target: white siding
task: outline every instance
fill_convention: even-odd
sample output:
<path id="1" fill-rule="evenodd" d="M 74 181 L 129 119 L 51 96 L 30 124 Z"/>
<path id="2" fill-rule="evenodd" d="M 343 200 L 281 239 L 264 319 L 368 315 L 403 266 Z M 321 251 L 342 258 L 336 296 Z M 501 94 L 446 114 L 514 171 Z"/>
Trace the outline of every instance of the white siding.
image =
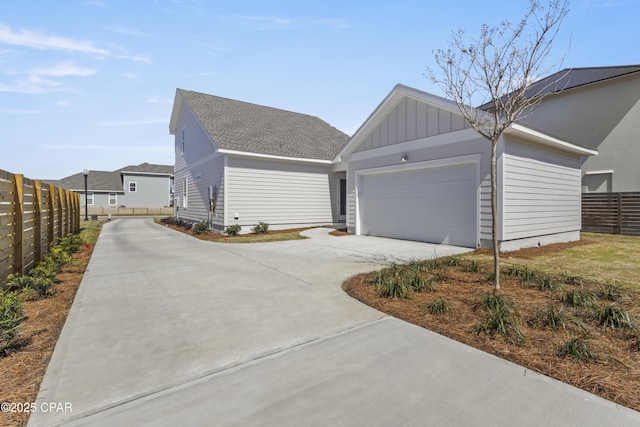
<path id="1" fill-rule="evenodd" d="M 223 194 L 224 159 L 222 155 L 216 153 L 216 147 L 188 107 L 184 103 L 179 116 L 175 140 L 175 205 L 178 209 L 179 218 L 191 221 L 201 221 L 211 219 L 214 226 L 223 227 Z M 210 215 L 209 208 L 209 186 L 216 186 L 218 193 L 218 197 L 216 201 L 216 213 Z M 184 192 L 183 183 L 186 178 L 188 183 L 188 205 L 186 209 L 182 207 Z M 182 130 L 183 126 L 185 130 L 185 146 L 184 153 L 182 153 Z"/>
<path id="2" fill-rule="evenodd" d="M 333 224 L 333 206 L 330 186 L 334 184 L 330 166 L 297 163 L 281 161 L 243 158 L 230 156 L 228 160 L 227 173 L 227 202 L 226 225 L 237 223 L 244 226 L 252 226 L 261 221 L 274 225 Z M 235 221 L 234 214 L 238 214 L 239 219 Z"/>
<path id="3" fill-rule="evenodd" d="M 579 230 L 581 225 L 580 161 L 579 157 L 517 141 L 512 139 L 507 139 L 504 161 L 504 225 L 503 240 L 509 240 L 574 231 Z"/>
<path id="4" fill-rule="evenodd" d="M 461 116 L 426 104 L 417 100 L 405 97 L 384 119 L 355 151 L 360 152 L 405 142 L 430 136 L 440 135 L 465 129 L 464 121 Z"/>
<path id="5" fill-rule="evenodd" d="M 406 144 L 398 144 L 396 153 L 368 157 L 364 159 L 349 159 L 347 178 L 348 185 L 347 226 L 350 232 L 355 232 L 356 222 L 356 173 L 361 170 L 389 166 L 394 166 L 400 164 L 401 155 L 407 154 L 409 159 L 406 165 L 410 167 L 411 163 L 450 158 L 478 154 L 480 155 L 479 166 L 479 175 L 478 179 L 479 185 L 480 210 L 479 215 L 480 239 L 491 239 L 490 171 L 490 143 L 480 136 L 476 136 L 472 139 L 458 142 L 452 137 L 450 142 L 439 145 L 429 146 L 430 138 L 424 140 L 424 148 L 405 149 Z M 432 140 L 444 137 L 438 136 Z"/>

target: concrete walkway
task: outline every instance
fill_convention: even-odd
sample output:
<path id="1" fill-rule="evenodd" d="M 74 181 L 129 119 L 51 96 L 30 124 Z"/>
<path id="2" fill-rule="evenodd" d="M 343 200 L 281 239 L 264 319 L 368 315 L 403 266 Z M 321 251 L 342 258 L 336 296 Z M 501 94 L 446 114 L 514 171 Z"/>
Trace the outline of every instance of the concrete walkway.
<path id="1" fill-rule="evenodd" d="M 387 261 L 429 258 L 463 252 L 467 249 L 361 236 L 332 237 L 324 230 L 309 230 L 312 239 L 260 244 L 231 244 L 204 242 L 141 219 L 121 219 L 105 225 L 48 368 L 35 407 L 56 403 L 54 410 L 32 413 L 28 426 L 131 426 L 306 425 L 382 426 L 419 425 L 476 426 L 625 426 L 640 425 L 640 414 L 508 362 L 378 312 L 348 297 L 339 286 L 350 275 L 376 268 Z"/>

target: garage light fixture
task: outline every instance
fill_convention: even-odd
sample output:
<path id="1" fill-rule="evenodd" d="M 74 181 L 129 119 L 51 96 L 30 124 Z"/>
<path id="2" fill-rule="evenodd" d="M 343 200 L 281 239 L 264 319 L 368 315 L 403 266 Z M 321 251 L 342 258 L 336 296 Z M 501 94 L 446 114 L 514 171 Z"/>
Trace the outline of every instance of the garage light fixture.
<path id="1" fill-rule="evenodd" d="M 401 161 L 404 162 L 408 161 L 408 157 L 406 154 L 402 156 Z"/>

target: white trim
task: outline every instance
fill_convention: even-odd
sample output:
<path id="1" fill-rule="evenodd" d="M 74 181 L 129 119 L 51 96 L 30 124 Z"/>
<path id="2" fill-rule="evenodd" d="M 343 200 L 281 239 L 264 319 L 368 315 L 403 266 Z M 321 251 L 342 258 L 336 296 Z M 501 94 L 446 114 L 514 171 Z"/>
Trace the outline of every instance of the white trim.
<path id="1" fill-rule="evenodd" d="M 223 188 L 223 211 L 222 216 L 223 214 L 222 223 L 223 229 L 227 227 L 228 198 L 229 185 L 228 176 L 228 156 L 223 156 L 223 184 L 222 182 Z"/>
<path id="2" fill-rule="evenodd" d="M 437 167 L 446 167 L 467 164 L 476 164 L 476 210 L 475 247 L 479 245 L 481 236 L 480 229 L 481 198 L 480 189 L 480 166 L 481 154 L 472 154 L 461 156 L 451 157 L 412 163 L 405 163 L 394 165 L 379 167 L 356 170 L 355 175 L 356 186 L 355 187 L 355 235 L 361 235 L 360 225 L 359 188 L 360 190 L 362 176 L 408 171 L 412 170 L 427 169 Z"/>
<path id="3" fill-rule="evenodd" d="M 127 171 L 123 170 L 122 172 L 121 170 L 121 174 L 138 175 L 149 175 L 168 176 L 170 177 L 175 176 L 171 173 L 153 172 L 147 172 Z"/>
<path id="4" fill-rule="evenodd" d="M 585 171 L 585 175 L 590 175 L 607 174 L 613 174 L 615 170 L 611 169 L 609 170 L 599 170 L 589 171 Z"/>
<path id="5" fill-rule="evenodd" d="M 135 193 L 137 193 L 137 189 L 138 189 L 136 181 L 129 181 L 129 188 L 128 192 Z M 133 183 L 134 188 L 135 189 L 131 190 L 131 186 Z"/>
<path id="6" fill-rule="evenodd" d="M 506 135 L 512 134 L 523 138 L 532 141 L 576 154 L 587 156 L 597 155 L 598 151 L 578 146 L 540 132 L 519 124 L 514 123 L 504 131 Z"/>
<path id="7" fill-rule="evenodd" d="M 320 164 L 325 164 L 329 165 L 334 162 L 331 160 L 324 160 L 303 158 L 291 157 L 274 155 L 255 153 L 240 151 L 225 149 L 218 149 L 219 153 L 238 156 L 260 158 L 293 161 L 300 162 L 304 162 Z"/>
<path id="8" fill-rule="evenodd" d="M 469 128 L 463 130 L 437 135 L 429 137 L 372 149 L 351 154 L 348 158 L 348 162 L 368 159 L 388 155 L 408 152 L 423 149 L 432 148 L 438 146 L 469 141 L 476 139 L 480 139 L 484 140 L 481 135 Z"/>

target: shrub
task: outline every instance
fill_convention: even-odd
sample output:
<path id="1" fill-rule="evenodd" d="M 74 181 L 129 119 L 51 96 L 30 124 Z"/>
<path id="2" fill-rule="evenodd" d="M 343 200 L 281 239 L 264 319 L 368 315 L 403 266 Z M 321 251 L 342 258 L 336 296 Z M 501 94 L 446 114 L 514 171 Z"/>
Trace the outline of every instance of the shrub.
<path id="1" fill-rule="evenodd" d="M 566 330 L 568 322 L 574 322 L 580 326 L 584 326 L 575 319 L 572 315 L 565 311 L 563 306 L 557 307 L 553 304 L 550 304 L 545 307 L 538 308 L 533 317 L 529 320 L 529 324 L 533 326 L 541 325 L 555 330 L 561 327 Z"/>
<path id="2" fill-rule="evenodd" d="M 635 322 L 631 318 L 628 312 L 614 303 L 602 308 L 598 309 L 596 315 L 599 323 L 605 328 L 610 327 L 613 329 L 636 328 Z"/>
<path id="3" fill-rule="evenodd" d="M 473 273 L 477 273 L 481 272 L 481 268 L 479 264 L 478 264 L 476 260 L 471 260 L 470 264 L 464 267 L 465 271 L 471 272 Z"/>
<path id="4" fill-rule="evenodd" d="M 526 336 L 517 321 L 519 315 L 517 307 L 512 298 L 505 294 L 485 291 L 476 305 L 488 313 L 484 320 L 478 322 L 472 330 L 478 333 L 482 332 L 499 333 L 505 338 L 515 342 L 522 342 L 526 341 Z"/>
<path id="5" fill-rule="evenodd" d="M 578 337 L 574 337 L 563 344 L 559 349 L 558 353 L 561 357 L 565 357 L 569 356 L 581 362 L 588 362 L 598 360 L 599 356 L 595 350 L 591 348 L 591 338 L 588 333 Z"/>
<path id="6" fill-rule="evenodd" d="M 207 221 L 203 221 L 196 223 L 192 228 L 192 234 L 195 235 L 199 235 L 203 234 L 208 233 L 209 229 L 209 226 Z"/>
<path id="7" fill-rule="evenodd" d="M 596 306 L 596 297 L 592 293 L 585 291 L 581 289 L 575 289 L 577 290 L 568 291 L 564 293 L 561 299 L 565 303 L 575 307 L 587 308 L 591 308 Z"/>
<path id="8" fill-rule="evenodd" d="M 252 228 L 252 232 L 256 234 L 267 234 L 268 232 L 269 224 L 264 222 L 259 222 L 259 224 L 258 224 Z"/>
<path id="9" fill-rule="evenodd" d="M 0 291 L 0 344 L 5 345 L 13 339 L 19 326 L 21 325 L 23 317 L 23 309 L 22 300 L 18 292 L 4 291 Z"/>
<path id="10" fill-rule="evenodd" d="M 238 224 L 234 224 L 226 227 L 225 232 L 228 236 L 229 235 L 233 236 L 238 235 L 241 230 L 242 227 Z"/>
<path id="11" fill-rule="evenodd" d="M 553 280 L 551 277 L 547 276 L 540 276 L 538 281 L 539 289 L 543 291 L 547 290 L 550 291 L 562 291 L 562 288 L 563 289 L 561 284 Z"/>
<path id="12" fill-rule="evenodd" d="M 624 299 L 629 297 L 629 293 L 625 291 L 617 284 L 613 283 L 614 284 L 606 284 L 603 288 L 601 294 L 602 298 L 609 301 L 616 301 L 620 299 Z"/>
<path id="13" fill-rule="evenodd" d="M 456 267 L 461 265 L 460 259 L 459 258 L 455 256 L 450 256 L 452 257 L 447 258 L 446 262 L 448 266 Z"/>
<path id="14" fill-rule="evenodd" d="M 403 281 L 399 280 L 395 277 L 390 278 L 382 280 L 381 282 L 376 284 L 376 289 L 379 295 L 386 298 L 409 298 L 413 293 L 413 288 L 407 283 Z"/>
<path id="15" fill-rule="evenodd" d="M 443 298 L 438 298 L 425 306 L 425 311 L 431 314 L 442 314 L 447 313 L 453 311 L 454 308 L 452 304 Z"/>

